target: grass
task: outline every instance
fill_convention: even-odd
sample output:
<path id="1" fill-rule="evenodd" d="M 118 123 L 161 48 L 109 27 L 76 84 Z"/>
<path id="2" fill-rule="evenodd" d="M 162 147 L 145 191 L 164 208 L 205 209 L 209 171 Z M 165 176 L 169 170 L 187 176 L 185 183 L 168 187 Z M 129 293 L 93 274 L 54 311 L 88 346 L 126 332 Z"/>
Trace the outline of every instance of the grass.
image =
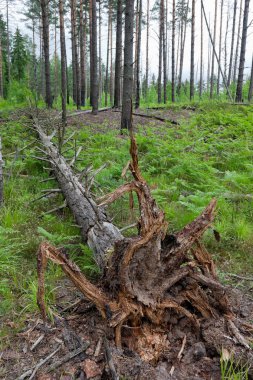
<path id="1" fill-rule="evenodd" d="M 253 148 L 252 133 L 253 107 L 235 106 L 214 102 L 193 103 L 197 109 L 188 120 L 182 121 L 180 126 L 166 125 L 152 128 L 139 125 L 137 135 L 140 164 L 144 176 L 152 188 L 152 192 L 160 207 L 165 210 L 171 232 L 176 231 L 195 218 L 214 196 L 218 199 L 217 215 L 213 228 L 221 233 L 221 243 L 216 243 L 211 228 L 205 235 L 205 242 L 217 261 L 221 272 L 253 273 Z M 54 182 L 40 182 L 49 176 L 49 171 L 42 168 L 48 165 L 37 160 L 33 133 L 19 121 L 6 121 L 0 125 L 0 131 L 3 141 L 5 165 L 5 201 L 0 213 L 0 317 L 18 321 L 18 325 L 22 323 L 25 314 L 37 312 L 36 297 L 36 254 L 40 241 L 46 239 L 58 246 L 64 246 L 73 258 L 88 275 L 93 276 L 98 273 L 90 250 L 81 243 L 78 230 L 69 211 L 65 209 L 62 213 L 45 215 L 45 212 L 61 204 L 63 200 L 60 194 L 47 200 L 43 199 L 33 202 L 46 188 L 56 186 Z M 117 130 L 108 130 L 106 125 L 92 127 L 82 124 L 76 131 L 77 145 L 84 145 L 76 165 L 80 169 L 92 164 L 95 170 L 106 163 L 106 167 L 96 178 L 97 184 L 92 190 L 96 196 L 109 192 L 121 185 L 124 181 L 121 177 L 122 170 L 129 159 L 129 141 L 127 136 L 122 137 Z M 124 197 L 108 208 L 108 212 L 120 227 L 132 223 L 133 215 L 129 210 L 128 197 Z M 55 290 L 61 277 L 61 271 L 57 266 L 49 265 L 47 276 L 47 305 L 53 310 L 55 302 Z M 70 158 L 75 154 L 71 141 L 67 147 L 66 156 Z M 167 107 L 179 112 L 184 103 Z M 7 337 L 11 329 L 3 328 L 1 333 L 2 337 Z M 134 215 L 138 214 L 136 199 Z M 72 133 L 72 127 L 69 127 L 67 133 Z M 8 115 L 8 106 L 3 116 Z M 127 232 L 135 233 L 134 229 Z"/>

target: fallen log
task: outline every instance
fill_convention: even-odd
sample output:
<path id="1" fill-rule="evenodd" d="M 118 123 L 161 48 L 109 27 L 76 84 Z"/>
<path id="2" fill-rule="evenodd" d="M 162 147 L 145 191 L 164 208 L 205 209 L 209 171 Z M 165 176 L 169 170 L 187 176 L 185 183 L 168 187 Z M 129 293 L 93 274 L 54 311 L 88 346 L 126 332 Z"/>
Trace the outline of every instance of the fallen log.
<path id="1" fill-rule="evenodd" d="M 178 125 L 179 126 L 181 124 L 176 121 L 172 119 L 164 118 L 164 117 L 152 114 L 146 114 L 138 112 L 133 112 L 132 114 L 133 116 L 137 116 L 146 118 L 153 119 L 164 122 L 167 122 L 174 125 Z M 115 109 L 114 112 L 122 112 L 119 110 Z"/>
<path id="2" fill-rule="evenodd" d="M 97 308 L 107 324 L 115 330 L 115 342 L 118 347 L 129 344 L 144 360 L 155 361 L 168 349 L 167 332 L 184 319 L 190 322 L 187 326 L 189 334 L 205 343 L 204 336 L 205 322 L 223 320 L 219 332 L 221 338 L 212 348 L 216 351 L 227 345 L 223 337 L 229 335 L 229 344 L 241 345 L 247 356 L 250 349 L 248 333 L 239 329 L 240 322 L 230 304 L 226 288 L 219 283 L 212 258 L 200 242 L 203 233 L 211 226 L 215 216 L 216 201 L 214 198 L 200 215 L 175 235 L 168 234 L 164 212 L 159 209 L 151 194 L 150 189 L 139 170 L 136 140 L 132 136 L 130 152 L 132 159 L 128 166 L 134 179 L 101 199 L 99 206 L 85 191 L 49 138 L 37 123 L 36 129 L 44 146 L 66 200 L 79 224 L 83 225 L 82 234 L 88 237 L 87 242 L 94 250 L 95 257 L 104 270 L 99 286 L 92 284 L 75 264 L 60 250 L 45 242 L 41 244 L 38 256 L 38 273 L 39 279 L 38 304 L 45 319 L 46 309 L 44 301 L 44 273 L 48 259 L 59 265 L 75 285 Z M 138 223 L 138 235 L 131 238 L 124 238 L 116 227 L 107 220 L 103 207 L 129 192 L 136 192 L 139 204 L 140 216 Z M 150 342 L 153 338 L 157 342 L 155 346 L 150 348 Z M 127 340 L 124 332 L 126 327 L 128 331 Z M 108 245 L 113 246 L 109 253 Z M 132 335 L 128 332 L 135 331 Z"/>

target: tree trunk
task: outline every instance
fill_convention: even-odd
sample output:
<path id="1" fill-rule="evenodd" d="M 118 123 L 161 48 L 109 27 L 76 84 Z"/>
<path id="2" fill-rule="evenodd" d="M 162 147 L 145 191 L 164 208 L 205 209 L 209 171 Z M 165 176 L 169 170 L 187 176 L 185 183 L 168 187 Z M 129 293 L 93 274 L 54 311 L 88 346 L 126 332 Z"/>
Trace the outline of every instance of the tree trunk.
<path id="1" fill-rule="evenodd" d="M 48 1 L 46 0 L 40 0 L 42 15 L 43 37 L 44 58 L 45 62 L 45 70 L 46 92 L 46 97 L 45 99 L 47 107 L 50 108 L 52 107 L 51 85 L 50 74 L 50 62 L 49 41 L 49 16 Z"/>
<path id="2" fill-rule="evenodd" d="M 253 95 L 253 56 L 252 58 L 251 73 L 250 80 L 250 84 L 248 94 L 248 101 L 251 102 Z"/>
<path id="3" fill-rule="evenodd" d="M 2 41 L 1 30 L 0 33 L 0 97 L 3 97 L 3 64 L 2 47 Z"/>
<path id="4" fill-rule="evenodd" d="M 237 84 L 236 95 L 236 102 L 242 102 L 243 100 L 243 86 L 245 58 L 246 50 L 247 34 L 248 28 L 248 24 L 249 6 L 250 0 L 245 0 L 244 14 L 243 23 L 242 37 L 241 44 L 241 49 L 240 58 L 239 71 Z"/>
<path id="5" fill-rule="evenodd" d="M 216 36 L 217 18 L 217 10 L 218 2 L 219 1 L 215 0 L 215 10 L 214 23 L 213 40 L 213 44 L 212 42 L 213 47 L 212 56 L 212 62 L 211 75 L 210 92 L 210 96 L 211 100 L 213 98 L 214 86 L 214 75 L 215 57 L 216 40 Z"/>
<path id="6" fill-rule="evenodd" d="M 62 111 L 62 129 L 60 138 L 60 142 L 59 146 L 61 147 L 63 142 L 65 132 L 66 124 L 66 97 L 67 91 L 66 86 L 67 82 L 66 71 L 66 49 L 65 36 L 64 15 L 64 0 L 59 0 L 59 6 L 60 28 L 60 35 L 61 57 L 61 89 Z"/>
<path id="7" fill-rule="evenodd" d="M 92 61 L 93 67 L 91 80 L 92 94 L 92 112 L 93 114 L 97 114 L 98 108 L 98 78 L 97 51 L 97 15 L 96 4 L 96 0 L 91 0 L 92 2 Z"/>
<path id="8" fill-rule="evenodd" d="M 192 9 L 191 36 L 191 59 L 190 78 L 190 100 L 193 100 L 194 96 L 194 88 L 195 84 L 194 77 L 194 64 L 195 46 L 195 0 L 192 0 Z"/>
<path id="9" fill-rule="evenodd" d="M 182 23 L 181 34 L 181 41 L 180 58 L 179 73 L 178 80 L 177 93 L 179 97 L 181 92 L 182 79 L 183 69 L 184 57 L 185 45 L 186 37 L 187 21 L 189 5 L 189 0 L 188 0 L 187 5 L 187 10 L 186 17 L 184 21 L 184 23 Z M 203 38 L 202 33 L 201 35 L 202 40 Z M 202 28 L 201 30 L 201 33 L 203 32 Z M 200 40 L 202 41 L 201 43 L 204 41 Z M 201 55 L 203 53 L 202 51 Z"/>
<path id="10" fill-rule="evenodd" d="M 240 4 L 239 19 L 238 26 L 237 39 L 235 55 L 234 67 L 233 74 L 233 80 L 234 84 L 236 82 L 237 70 L 238 57 L 239 51 L 240 42 L 241 26 L 242 16 L 243 0 L 241 0 Z"/>
<path id="11" fill-rule="evenodd" d="M 6 0 L 6 23 L 7 41 L 7 74 L 8 84 L 10 84 L 11 78 L 11 62 L 10 45 L 10 39 L 9 22 L 9 0 Z"/>
<path id="12" fill-rule="evenodd" d="M 80 109 L 81 102 L 80 95 L 80 73 L 78 57 L 78 45 L 77 36 L 78 38 L 77 29 L 77 24 L 76 11 L 77 7 L 76 0 L 71 0 L 71 26 L 73 37 L 72 35 L 73 42 L 73 46 L 72 44 L 74 62 L 73 69 L 73 74 L 75 70 L 75 73 L 72 78 L 75 78 L 75 91 L 76 103 L 77 109 Z"/>
<path id="13" fill-rule="evenodd" d="M 237 0 L 234 0 L 234 5 L 233 20 L 232 35 L 231 44 L 230 59 L 228 75 L 228 87 L 230 86 L 231 82 L 232 72 L 233 62 L 234 46 L 235 32 L 236 20 L 237 4 Z"/>
<path id="14" fill-rule="evenodd" d="M 146 27 L 147 27 L 146 34 L 146 67 L 145 86 L 145 95 L 147 101 L 148 90 L 149 88 L 149 31 L 150 15 L 149 17 L 150 11 L 150 0 L 147 0 L 147 8 Z"/>
<path id="15" fill-rule="evenodd" d="M 221 62 L 222 45 L 222 41 L 223 23 L 223 14 L 224 0 L 221 0 L 220 13 L 220 28 L 219 45 L 219 62 Z M 217 85 L 217 95 L 219 95 L 220 91 L 220 70 L 218 70 Z"/>
<path id="16" fill-rule="evenodd" d="M 86 49 L 86 22 L 84 26 L 84 0 L 80 0 L 80 67 L 81 75 L 80 87 L 81 97 L 80 102 L 81 100 L 81 106 L 85 106 L 86 92 L 85 94 L 86 82 L 85 63 L 86 53 L 85 55 Z"/>
<path id="17" fill-rule="evenodd" d="M 224 51 L 224 72 L 226 79 L 227 77 L 227 71 L 228 67 L 227 63 L 228 51 L 227 53 L 228 47 L 227 48 L 228 42 L 228 31 L 229 25 L 230 13 L 229 4 L 228 2 L 227 9 L 227 14 L 226 29 L 225 34 Z"/>
<path id="18" fill-rule="evenodd" d="M 90 78 L 89 85 L 90 101 L 90 105 L 93 106 L 92 102 L 93 100 L 93 95 L 92 90 L 93 92 L 93 87 L 91 82 L 93 77 L 93 61 L 92 44 L 92 36 L 93 38 L 92 31 L 92 1 L 94 0 L 88 0 L 89 2 L 89 24 L 90 46 Z"/>
<path id="19" fill-rule="evenodd" d="M 55 3 L 54 25 L 54 101 L 57 102 L 58 90 L 58 76 L 57 59 L 57 18 L 56 13 L 57 7 Z"/>
<path id="20" fill-rule="evenodd" d="M 109 90 L 110 94 L 110 104 L 112 107 L 113 103 L 113 82 L 114 84 L 113 77 L 113 32 L 112 34 L 113 26 L 113 17 L 111 17 L 110 30 L 110 86 Z"/>
<path id="21" fill-rule="evenodd" d="M 162 27 L 163 21 L 163 16 L 164 4 L 164 0 L 160 0 L 159 13 L 159 55 L 158 74 L 158 85 L 157 89 L 158 95 L 158 103 L 161 103 L 162 82 L 162 67 L 163 47 L 163 25 Z"/>
<path id="22" fill-rule="evenodd" d="M 172 13 L 172 71 L 171 75 L 172 87 L 172 102 L 175 102 L 175 21 L 175 0 L 173 0 Z"/>
<path id="23" fill-rule="evenodd" d="M 121 127 L 121 131 L 125 129 L 132 130 L 132 105 L 133 83 L 133 31 L 134 9 L 134 0 L 129 0 L 126 2 L 125 15 L 125 34 L 124 57 L 124 62 L 123 85 L 123 99 L 122 106 Z"/>
<path id="24" fill-rule="evenodd" d="M 109 0 L 108 11 L 108 24 L 107 47 L 107 53 L 106 64 L 106 68 L 105 87 L 105 107 L 107 107 L 108 103 L 109 77 L 109 66 L 110 48 L 110 29 L 112 14 L 112 7 L 111 0 Z"/>
<path id="25" fill-rule="evenodd" d="M 200 73 L 199 90 L 199 97 L 202 98 L 203 88 L 203 11 L 201 6 L 201 44 L 200 61 Z"/>
<path id="26" fill-rule="evenodd" d="M 164 0 L 162 0 L 163 4 L 163 10 L 162 25 L 162 29 L 163 47 L 163 99 L 165 105 L 167 101 L 167 60 L 166 39 L 165 20 L 166 22 L 165 11 L 165 7 Z"/>
<path id="27" fill-rule="evenodd" d="M 122 54 L 122 22 L 123 4 L 122 0 L 118 0 L 117 5 L 117 17 L 116 38 L 116 46 L 115 67 L 115 74 L 114 95 L 114 108 L 120 108 L 121 102 L 121 76 Z"/>
<path id="28" fill-rule="evenodd" d="M 135 105 L 135 109 L 138 109 L 140 105 L 140 68 L 141 48 L 141 36 L 142 16 L 142 0 L 139 0 L 138 20 L 138 31 L 137 48 L 136 67 L 136 88 Z"/>
<path id="29" fill-rule="evenodd" d="M 101 4 L 101 0 L 99 0 L 99 83 L 99 104 L 101 104 L 103 91 L 103 87 L 102 70 L 102 23 Z"/>

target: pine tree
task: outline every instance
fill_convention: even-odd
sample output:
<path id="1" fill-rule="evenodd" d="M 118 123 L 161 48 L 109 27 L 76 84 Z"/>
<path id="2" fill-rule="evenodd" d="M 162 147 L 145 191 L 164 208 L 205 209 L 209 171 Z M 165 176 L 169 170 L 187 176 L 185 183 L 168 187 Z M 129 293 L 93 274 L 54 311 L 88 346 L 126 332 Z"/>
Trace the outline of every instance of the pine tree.
<path id="1" fill-rule="evenodd" d="M 25 71 L 28 60 L 28 53 L 25 39 L 20 32 L 21 31 L 17 28 L 13 38 L 13 47 L 11 53 L 11 72 L 13 79 L 20 81 L 24 79 L 25 77 Z"/>

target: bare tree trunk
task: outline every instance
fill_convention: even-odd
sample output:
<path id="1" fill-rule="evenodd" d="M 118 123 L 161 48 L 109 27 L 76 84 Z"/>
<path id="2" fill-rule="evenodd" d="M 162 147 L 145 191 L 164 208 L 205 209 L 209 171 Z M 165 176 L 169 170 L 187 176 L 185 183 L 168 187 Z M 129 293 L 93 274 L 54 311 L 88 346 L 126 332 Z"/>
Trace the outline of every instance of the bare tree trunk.
<path id="1" fill-rule="evenodd" d="M 57 19 L 56 12 L 57 8 L 55 3 L 54 25 L 54 99 L 55 103 L 57 101 L 58 91 L 58 78 L 57 61 Z"/>
<path id="2" fill-rule="evenodd" d="M 210 92 L 210 96 L 211 100 L 213 98 L 214 86 L 214 75 L 215 57 L 216 34 L 217 20 L 217 8 L 218 2 L 219 1 L 215 0 L 215 10 L 214 23 L 213 40 L 213 44 L 212 42 L 213 47 L 212 56 L 212 60 L 211 77 Z"/>
<path id="3" fill-rule="evenodd" d="M 125 17 L 125 34 L 124 57 L 124 63 L 123 86 L 123 101 L 122 106 L 121 127 L 121 131 L 125 129 L 132 131 L 132 105 L 133 83 L 133 31 L 134 9 L 134 0 L 129 0 L 126 2 Z"/>
<path id="4" fill-rule="evenodd" d="M 158 85 L 157 89 L 158 95 L 158 103 L 161 103 L 161 99 L 162 85 L 161 80 L 162 82 L 162 66 L 163 46 L 163 25 L 162 27 L 163 21 L 163 8 L 164 8 L 163 4 L 163 0 L 160 0 L 159 13 L 159 55 L 158 74 Z"/>
<path id="5" fill-rule="evenodd" d="M 108 104 L 108 99 L 109 81 L 109 66 L 110 48 L 110 29 L 112 14 L 112 7 L 111 0 L 109 0 L 108 11 L 108 27 L 107 46 L 107 53 L 106 64 L 106 68 L 105 87 L 105 106 L 109 105 Z"/>
<path id="6" fill-rule="evenodd" d="M 241 0 L 240 3 L 239 19 L 238 26 L 237 39 L 235 55 L 234 67 L 233 74 L 233 80 L 234 84 L 236 82 L 237 70 L 238 57 L 239 51 L 240 42 L 241 26 L 242 16 L 243 0 Z"/>
<path id="7" fill-rule="evenodd" d="M 80 104 L 81 106 L 85 106 L 85 89 L 86 83 L 85 85 L 86 80 L 85 65 L 85 60 L 86 40 L 86 32 L 85 27 L 86 29 L 86 24 L 84 27 L 84 0 L 80 0 L 80 91 L 81 95 Z"/>
<path id="8" fill-rule="evenodd" d="M 227 60 L 228 54 L 227 50 L 228 50 L 227 46 L 228 34 L 228 29 L 229 25 L 230 15 L 229 3 L 228 2 L 227 10 L 227 14 L 226 29 L 225 34 L 224 51 L 224 72 L 226 79 L 227 77 L 227 68 L 228 70 Z"/>
<path id="9" fill-rule="evenodd" d="M 192 17 L 191 36 L 191 56 L 190 81 L 190 99 L 191 101 L 194 97 L 194 84 L 195 86 L 194 79 L 194 63 L 195 45 L 195 0 L 192 0 Z"/>
<path id="10" fill-rule="evenodd" d="M 71 14 L 71 42 L 72 62 L 72 76 L 73 84 L 72 82 L 73 88 L 72 86 L 73 95 L 72 93 L 74 103 L 77 105 L 77 75 L 76 77 L 77 70 L 76 66 L 77 64 L 76 60 L 75 47 L 75 22 L 76 24 L 75 16 L 76 12 L 75 8 L 75 0 L 71 0 L 70 2 Z"/>
<path id="11" fill-rule="evenodd" d="M 80 73 L 78 55 L 78 39 L 77 24 L 76 11 L 77 7 L 76 0 L 71 0 L 71 10 L 73 25 L 72 24 L 73 32 L 73 44 L 72 48 L 74 51 L 74 56 L 75 66 L 74 64 L 76 83 L 76 103 L 77 109 L 80 109 L 81 102 L 80 95 Z"/>
<path id="12" fill-rule="evenodd" d="M 136 88 L 135 105 L 135 109 L 138 109 L 140 105 L 140 67 L 141 47 L 141 35 L 142 15 L 142 0 L 139 0 L 139 4 L 138 19 L 139 17 L 138 23 L 139 27 L 138 28 L 138 33 L 137 48 L 137 52 L 136 73 Z"/>
<path id="13" fill-rule="evenodd" d="M 203 86 L 203 11 L 201 6 L 201 44 L 200 61 L 200 73 L 199 90 L 199 97 L 202 98 Z"/>
<path id="14" fill-rule="evenodd" d="M 243 100 L 243 81 L 245 60 L 246 48 L 248 26 L 249 5 L 250 1 L 250 0 L 245 0 L 245 1 L 243 24 L 242 34 L 241 47 L 240 59 L 239 70 L 236 93 L 236 101 L 238 102 L 242 102 Z"/>
<path id="15" fill-rule="evenodd" d="M 233 20 L 232 35 L 231 44 L 230 59 L 228 75 L 228 87 L 229 87 L 231 83 L 232 71 L 233 62 L 234 46 L 235 32 L 236 20 L 237 4 L 237 0 L 234 0 L 234 5 Z"/>
<path id="16" fill-rule="evenodd" d="M 139 18 L 137 17 L 139 8 L 139 0 L 137 0 L 136 4 L 135 15 L 135 29 L 134 48 L 134 63 L 133 82 L 133 93 L 135 98 L 136 93 L 136 89 L 137 83 L 136 84 L 137 74 L 137 64 L 138 46 L 138 42 L 139 24 Z"/>
<path id="17" fill-rule="evenodd" d="M 119 108 L 121 103 L 121 75 L 122 53 L 122 21 L 123 5 L 122 0 L 118 0 L 117 5 L 117 16 L 116 43 L 116 47 L 115 68 L 115 74 L 114 95 L 114 106 L 115 108 Z"/>
<path id="18" fill-rule="evenodd" d="M 99 103 L 101 104 L 103 89 L 102 70 L 102 23 L 101 4 L 101 0 L 99 0 Z"/>
<path id="19" fill-rule="evenodd" d="M 146 99 L 147 99 L 149 84 L 149 33 L 150 15 L 149 17 L 150 9 L 150 0 L 147 0 L 147 9 L 146 26 L 147 27 L 146 34 L 146 69 L 145 86 L 145 95 Z"/>
<path id="20" fill-rule="evenodd" d="M 60 28 L 60 35 L 61 57 L 61 89 L 62 111 L 62 127 L 59 146 L 61 147 L 63 142 L 65 132 L 66 124 L 66 92 L 67 94 L 66 86 L 67 82 L 66 69 L 66 49 L 65 36 L 64 15 L 64 0 L 59 0 L 59 6 Z"/>
<path id="21" fill-rule="evenodd" d="M 184 21 L 184 23 L 182 23 L 181 34 L 181 40 L 180 59 L 180 64 L 178 80 L 177 92 L 178 96 L 180 96 L 182 81 L 183 65 L 184 61 L 184 57 L 185 45 L 186 37 L 187 21 L 189 5 L 189 0 L 188 0 L 187 5 L 187 12 L 186 17 Z M 201 29 L 201 34 L 203 31 L 203 29 Z M 203 38 L 203 37 L 204 36 L 200 37 Z"/>
<path id="22" fill-rule="evenodd" d="M 165 105 L 167 101 L 167 59 L 166 40 L 165 21 L 166 21 L 165 8 L 164 0 L 162 0 L 163 6 L 162 28 L 163 47 L 163 100 Z"/>
<path id="23" fill-rule="evenodd" d="M 251 73 L 250 79 L 250 83 L 248 95 L 248 101 L 251 102 L 253 95 L 253 55 L 252 58 Z"/>
<path id="24" fill-rule="evenodd" d="M 42 15 L 43 37 L 44 58 L 45 60 L 45 69 L 46 91 L 46 98 L 45 100 L 48 108 L 52 108 L 51 84 L 50 75 L 50 62 L 49 41 L 49 16 L 48 1 L 46 0 L 40 0 Z"/>
<path id="25" fill-rule="evenodd" d="M 172 102 L 175 102 L 175 0 L 173 0 L 172 15 L 172 75 L 171 73 L 172 81 Z"/>
<path id="26" fill-rule="evenodd" d="M 7 41 L 7 74 L 8 84 L 10 84 L 11 78 L 11 62 L 10 45 L 10 39 L 9 22 L 9 0 L 6 0 L 6 23 Z"/>
<path id="27" fill-rule="evenodd" d="M 90 101 L 90 105 L 93 106 L 92 102 L 93 100 L 93 95 L 92 90 L 93 92 L 93 87 L 91 82 L 93 77 L 93 67 L 94 69 L 93 61 L 92 44 L 92 6 L 92 1 L 94 0 L 88 0 L 89 2 L 89 25 L 90 47 L 90 78 L 89 85 Z"/>
<path id="28" fill-rule="evenodd" d="M 222 45 L 222 41 L 223 23 L 223 14 L 224 0 L 221 0 L 220 13 L 220 28 L 219 45 L 219 62 L 221 62 Z M 217 85 L 217 95 L 219 95 L 220 91 L 220 70 L 218 70 Z"/>
<path id="29" fill-rule="evenodd" d="M 113 32 L 112 34 L 113 26 L 113 19 L 111 16 L 110 33 L 110 92 L 110 104 L 112 107 L 113 103 L 113 82 L 114 84 L 113 75 Z"/>
<path id="30" fill-rule="evenodd" d="M 68 67 L 67 62 L 67 51 L 65 46 L 65 51 L 66 63 L 65 67 L 66 73 L 66 84 L 67 100 L 67 104 L 71 103 L 70 102 L 70 98 L 69 83 Z"/>
<path id="31" fill-rule="evenodd" d="M 97 17 L 96 4 L 96 0 L 91 0 L 92 2 L 92 58 L 93 68 L 92 73 L 93 75 L 91 79 L 92 95 L 92 112 L 93 114 L 97 114 L 98 108 L 98 78 L 97 51 Z"/>
<path id="32" fill-rule="evenodd" d="M 3 65 L 2 48 L 2 39 L 1 30 L 0 33 L 0 97 L 3 97 Z"/>

